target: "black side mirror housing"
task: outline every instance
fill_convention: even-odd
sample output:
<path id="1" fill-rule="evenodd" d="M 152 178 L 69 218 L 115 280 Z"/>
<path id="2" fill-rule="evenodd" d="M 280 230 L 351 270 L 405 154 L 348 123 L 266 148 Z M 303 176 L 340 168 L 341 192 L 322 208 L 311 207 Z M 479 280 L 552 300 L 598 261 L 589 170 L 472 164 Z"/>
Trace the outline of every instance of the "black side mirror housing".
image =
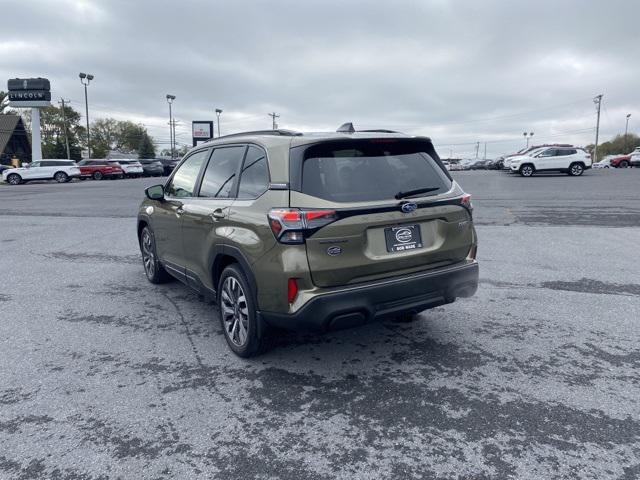
<path id="1" fill-rule="evenodd" d="M 159 185 L 155 185 L 147 188 L 145 189 L 145 193 L 148 198 L 152 200 L 162 201 L 164 198 L 164 186 L 160 184 Z"/>

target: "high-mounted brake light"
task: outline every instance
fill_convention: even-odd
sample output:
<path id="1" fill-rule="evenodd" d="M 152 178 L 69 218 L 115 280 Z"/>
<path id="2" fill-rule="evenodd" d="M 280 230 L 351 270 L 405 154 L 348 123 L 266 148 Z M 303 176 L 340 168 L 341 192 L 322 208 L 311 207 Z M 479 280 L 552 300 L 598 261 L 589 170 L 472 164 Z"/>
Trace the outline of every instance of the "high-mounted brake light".
<path id="1" fill-rule="evenodd" d="M 335 210 L 322 209 L 318 210 L 305 210 L 280 208 L 271 210 L 268 215 L 269 225 L 277 240 L 282 243 L 291 244 L 299 244 L 304 243 L 305 237 L 322 227 L 338 219 Z"/>

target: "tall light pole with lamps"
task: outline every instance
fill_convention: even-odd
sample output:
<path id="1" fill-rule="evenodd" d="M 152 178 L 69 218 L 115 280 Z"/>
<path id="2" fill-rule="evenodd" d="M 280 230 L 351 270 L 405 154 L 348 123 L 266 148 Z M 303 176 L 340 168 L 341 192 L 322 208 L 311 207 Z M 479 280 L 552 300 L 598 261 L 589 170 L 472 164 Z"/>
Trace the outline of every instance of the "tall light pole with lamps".
<path id="1" fill-rule="evenodd" d="M 91 74 L 86 74 L 81 72 L 79 75 L 81 82 L 84 86 L 85 98 L 86 120 L 87 130 L 86 135 L 87 133 L 87 144 L 88 158 L 91 158 L 90 141 L 90 129 L 89 125 L 88 102 L 88 97 L 87 88 L 90 83 L 90 81 L 94 79 L 94 76 Z"/>
<path id="2" fill-rule="evenodd" d="M 533 137 L 534 133 L 535 132 L 529 132 L 531 133 L 524 132 L 523 135 L 525 137 L 526 141 L 526 145 L 527 149 L 529 146 L 529 142 L 531 137 Z"/>
<path id="3" fill-rule="evenodd" d="M 170 119 L 169 117 L 170 135 L 170 143 L 171 157 L 173 160 L 174 156 L 175 141 L 174 134 L 174 127 L 172 113 L 172 104 L 176 97 L 170 94 L 166 94 L 166 99 L 169 106 L 169 111 Z"/>
<path id="4" fill-rule="evenodd" d="M 217 116 L 217 132 L 219 138 L 220 136 L 220 116 L 223 111 L 222 109 L 217 108 L 216 107 L 215 112 Z"/>

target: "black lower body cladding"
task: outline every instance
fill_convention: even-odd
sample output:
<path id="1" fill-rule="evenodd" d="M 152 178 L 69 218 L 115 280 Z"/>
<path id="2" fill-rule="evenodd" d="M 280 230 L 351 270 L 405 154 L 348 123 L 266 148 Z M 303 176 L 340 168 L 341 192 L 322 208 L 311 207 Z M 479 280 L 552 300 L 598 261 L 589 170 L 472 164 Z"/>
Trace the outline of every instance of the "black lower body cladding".
<path id="1" fill-rule="evenodd" d="M 458 297 L 472 297 L 478 288 L 479 269 L 477 261 L 467 261 L 462 263 L 402 277 L 362 284 L 331 291 L 313 298 L 299 310 L 292 314 L 286 314 L 264 311 L 260 313 L 266 323 L 275 327 L 296 330 L 326 331 L 351 327 L 378 319 L 409 312 L 418 312 L 454 301 Z"/>

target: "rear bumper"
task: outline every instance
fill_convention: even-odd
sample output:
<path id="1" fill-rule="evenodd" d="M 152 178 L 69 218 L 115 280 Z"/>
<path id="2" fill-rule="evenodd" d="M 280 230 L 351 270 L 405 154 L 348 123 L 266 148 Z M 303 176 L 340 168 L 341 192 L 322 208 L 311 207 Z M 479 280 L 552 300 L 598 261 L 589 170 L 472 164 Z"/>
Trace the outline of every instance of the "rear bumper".
<path id="1" fill-rule="evenodd" d="M 476 260 L 460 265 L 446 267 L 405 277 L 368 283 L 320 294 L 309 301 L 297 312 L 290 314 L 270 312 L 259 312 L 268 325 L 294 330 L 307 330 L 324 331 L 352 327 L 382 318 L 409 312 L 418 312 L 454 301 L 456 297 L 469 297 L 475 294 L 478 285 L 479 269 Z"/>

